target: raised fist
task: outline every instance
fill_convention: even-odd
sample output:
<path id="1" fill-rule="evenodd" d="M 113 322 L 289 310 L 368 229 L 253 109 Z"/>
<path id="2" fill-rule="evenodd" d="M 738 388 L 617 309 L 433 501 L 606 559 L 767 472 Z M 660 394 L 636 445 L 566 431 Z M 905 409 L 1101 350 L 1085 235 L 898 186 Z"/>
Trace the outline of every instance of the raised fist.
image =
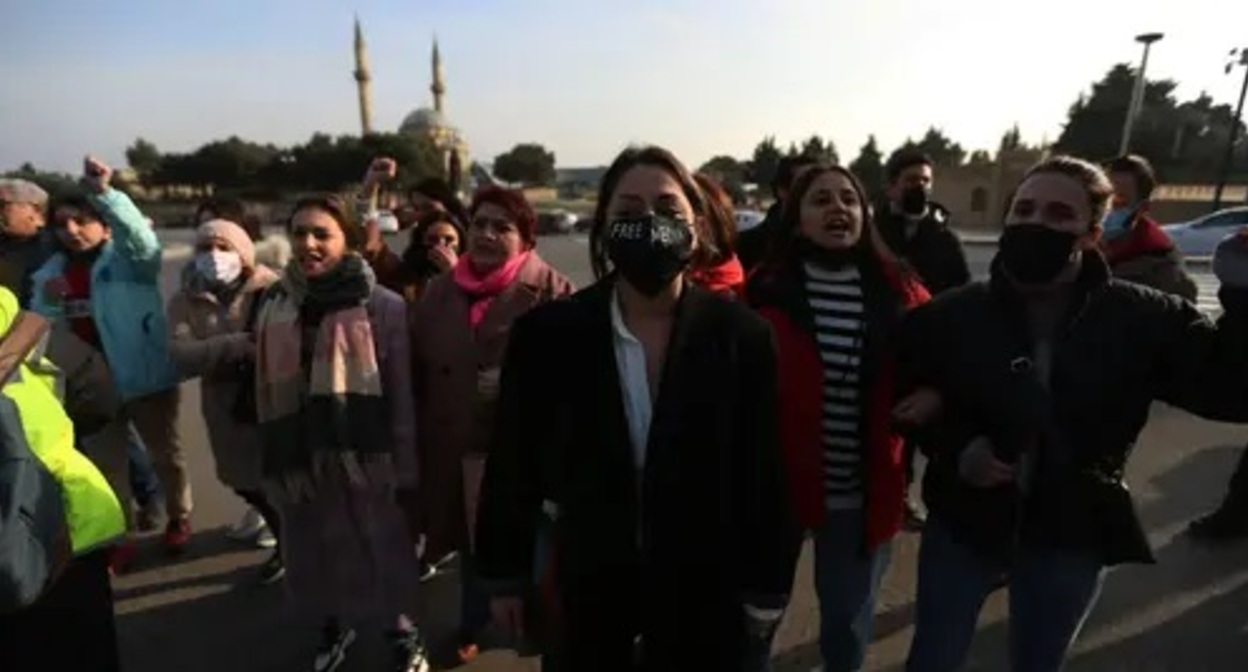
<path id="1" fill-rule="evenodd" d="M 363 181 L 366 188 L 371 187 L 378 186 L 394 179 L 397 174 L 397 163 L 394 159 L 387 157 L 378 157 L 372 161 Z"/>
<path id="2" fill-rule="evenodd" d="M 108 189 L 114 170 L 101 160 L 92 156 L 85 156 L 84 161 L 83 182 L 90 188 L 98 193 L 102 193 Z"/>

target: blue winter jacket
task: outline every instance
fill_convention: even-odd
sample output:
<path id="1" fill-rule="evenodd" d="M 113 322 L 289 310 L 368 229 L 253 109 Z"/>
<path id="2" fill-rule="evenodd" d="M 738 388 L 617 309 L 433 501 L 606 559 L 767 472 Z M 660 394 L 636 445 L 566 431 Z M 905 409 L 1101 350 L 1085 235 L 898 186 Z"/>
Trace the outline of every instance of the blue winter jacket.
<path id="1" fill-rule="evenodd" d="M 168 351 L 167 323 L 160 291 L 162 256 L 161 243 L 143 215 L 126 194 L 110 189 L 101 194 L 92 194 L 89 198 L 111 230 L 111 238 L 105 243 L 91 270 L 90 306 L 105 357 L 112 371 L 117 390 L 124 401 L 167 390 L 178 384 L 179 377 Z M 63 276 L 67 260 L 66 252 L 60 251 L 49 258 L 32 276 L 31 310 L 54 320 L 64 320 L 62 299 L 46 289 L 47 281 Z"/>

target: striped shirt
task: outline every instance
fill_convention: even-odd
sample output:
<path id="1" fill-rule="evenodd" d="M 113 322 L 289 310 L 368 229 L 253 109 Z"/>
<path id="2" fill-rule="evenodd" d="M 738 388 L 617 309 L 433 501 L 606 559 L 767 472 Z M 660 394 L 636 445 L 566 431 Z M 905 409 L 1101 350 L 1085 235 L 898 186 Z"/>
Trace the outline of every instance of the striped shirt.
<path id="1" fill-rule="evenodd" d="M 807 263 L 805 270 L 805 288 L 814 322 L 816 340 L 823 365 L 824 380 L 822 388 L 823 414 L 822 420 L 823 476 L 826 505 L 829 510 L 842 510 L 862 507 L 862 453 L 860 423 L 859 377 L 864 315 L 862 283 L 858 269 L 851 265 L 836 271 Z"/>

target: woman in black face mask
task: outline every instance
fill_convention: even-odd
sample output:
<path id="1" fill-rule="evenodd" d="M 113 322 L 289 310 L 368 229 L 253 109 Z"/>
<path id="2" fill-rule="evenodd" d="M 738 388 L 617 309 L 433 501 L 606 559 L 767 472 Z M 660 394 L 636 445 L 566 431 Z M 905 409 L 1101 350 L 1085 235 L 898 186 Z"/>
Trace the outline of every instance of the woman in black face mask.
<path id="1" fill-rule="evenodd" d="M 949 672 L 962 669 L 983 601 L 1005 576 L 1009 583 L 1012 670 L 1057 672 L 1096 600 L 1106 568 L 1124 562 L 1151 562 L 1154 558 L 1124 481 L 1125 463 L 1156 399 L 1216 420 L 1248 421 L 1248 279 L 1227 271 L 1246 265 L 1228 260 L 1246 253 L 1244 238 L 1231 239 L 1217 250 L 1224 314 L 1215 325 L 1189 302 L 1139 285 L 1113 279 L 1096 245 L 1113 190 L 1102 169 L 1081 160 L 1059 155 L 1031 168 L 1014 194 L 989 280 L 943 296 L 911 314 L 902 337 L 903 362 L 910 379 L 932 386 L 943 401 L 940 415 L 922 427 L 920 444 L 929 455 L 923 491 L 929 514 L 920 552 L 915 632 L 907 672 Z"/>
<path id="2" fill-rule="evenodd" d="M 905 311 L 928 300 L 928 292 L 878 238 L 860 181 L 844 168 L 820 165 L 805 172 L 796 180 L 777 229 L 777 246 L 747 287 L 747 298 L 773 326 L 778 348 L 782 445 L 787 467 L 790 496 L 800 524 L 814 538 L 816 587 L 820 605 L 820 650 L 828 672 L 851 672 L 861 669 L 870 636 L 877 590 L 889 560 L 891 541 L 902 525 L 906 487 L 902 443 L 889 418 L 895 399 L 893 339 Z"/>
<path id="3" fill-rule="evenodd" d="M 481 496 L 477 532 L 478 571 L 501 588 L 493 605 L 496 619 L 507 629 L 520 630 L 521 604 L 513 596 L 531 577 L 537 520 L 552 519 L 567 667 L 574 670 L 677 669 L 742 669 L 749 633 L 772 626 L 790 586 L 795 542 L 787 511 L 778 445 L 775 359 L 768 325 L 745 306 L 686 282 L 684 272 L 698 254 L 708 252 L 703 197 L 688 170 L 666 150 L 652 147 L 624 151 L 604 176 L 590 245 L 599 282 L 565 300 L 540 307 L 515 322 L 502 378 L 498 423 Z"/>

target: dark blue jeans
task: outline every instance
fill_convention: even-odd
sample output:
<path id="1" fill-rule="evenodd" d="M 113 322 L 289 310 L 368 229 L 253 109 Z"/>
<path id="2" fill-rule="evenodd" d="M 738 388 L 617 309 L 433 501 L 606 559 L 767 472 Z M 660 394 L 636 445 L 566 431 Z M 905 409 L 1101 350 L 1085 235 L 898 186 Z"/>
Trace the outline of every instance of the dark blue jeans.
<path id="1" fill-rule="evenodd" d="M 819 601 L 820 621 L 820 650 L 826 672 L 856 672 L 862 668 L 867 648 L 871 641 L 878 588 L 891 558 L 891 541 L 868 553 L 863 552 L 862 544 L 865 537 L 864 511 L 859 510 L 829 511 L 825 522 L 815 535 L 815 586 Z"/>
<path id="2" fill-rule="evenodd" d="M 865 535 L 864 512 L 860 510 L 828 511 L 824 525 L 814 533 L 815 586 L 819 602 L 820 620 L 820 650 L 826 672 L 856 672 L 862 668 L 867 648 L 871 641 L 878 588 L 891 558 L 891 542 L 884 544 L 869 554 L 864 553 L 862 546 Z M 771 631 L 752 639 L 745 669 L 770 670 L 769 658 L 775 627 Z"/>
<path id="3" fill-rule="evenodd" d="M 134 426 L 131 423 L 128 427 L 128 443 L 129 477 L 134 498 L 140 507 L 146 508 L 152 502 L 160 503 L 162 501 L 161 486 L 147 450 Z M 129 506 L 125 502 L 122 506 Z"/>
<path id="4" fill-rule="evenodd" d="M 1104 575 L 1104 565 L 1093 555 L 1042 548 L 1023 549 L 1009 573 L 1010 606 L 1009 619 L 1011 671 L 1016 672 L 1058 672 L 1098 596 Z M 915 630 L 905 672 L 955 672 L 963 668 L 976 628 L 983 602 L 999 583 L 1005 568 L 973 553 L 970 549 L 956 542 L 939 520 L 929 519 L 923 531 L 919 559 Z"/>

